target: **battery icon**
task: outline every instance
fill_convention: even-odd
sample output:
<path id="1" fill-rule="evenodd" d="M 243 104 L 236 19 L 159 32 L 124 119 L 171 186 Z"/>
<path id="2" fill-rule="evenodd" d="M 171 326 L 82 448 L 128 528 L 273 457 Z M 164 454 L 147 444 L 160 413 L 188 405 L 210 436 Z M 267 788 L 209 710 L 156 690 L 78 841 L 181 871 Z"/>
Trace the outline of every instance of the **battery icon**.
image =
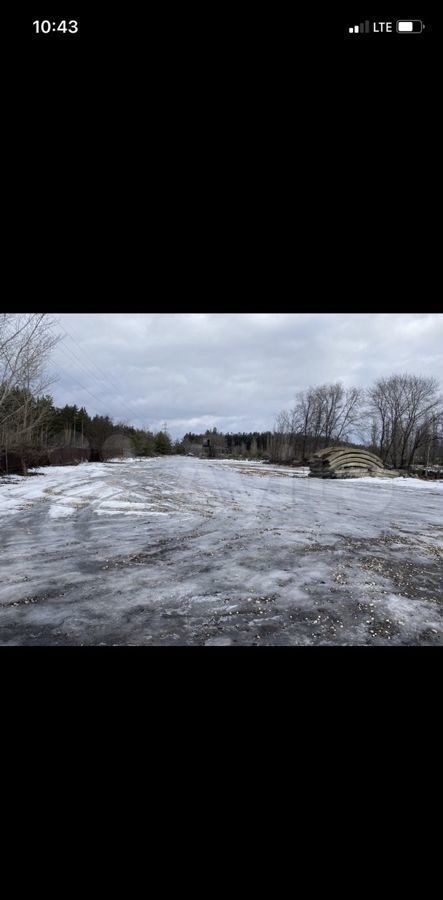
<path id="1" fill-rule="evenodd" d="M 423 29 L 423 24 L 421 20 L 399 20 L 396 24 L 396 29 L 398 33 L 407 34 L 417 33 L 421 33 Z"/>

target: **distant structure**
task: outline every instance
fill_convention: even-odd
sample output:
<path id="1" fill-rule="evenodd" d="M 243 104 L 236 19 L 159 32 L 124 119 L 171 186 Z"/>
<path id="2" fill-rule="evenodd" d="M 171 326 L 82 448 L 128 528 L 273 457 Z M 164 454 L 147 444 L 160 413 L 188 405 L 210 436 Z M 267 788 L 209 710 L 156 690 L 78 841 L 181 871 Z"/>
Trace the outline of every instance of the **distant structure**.
<path id="1" fill-rule="evenodd" d="M 199 440 L 190 441 L 185 439 L 184 443 L 186 448 L 187 455 L 202 458 L 209 458 L 226 457 L 232 455 L 226 451 L 225 436 L 217 433 L 212 433 L 198 436 Z"/>
<path id="2" fill-rule="evenodd" d="M 202 448 L 202 455 L 205 457 L 209 457 L 214 454 L 215 454 L 215 448 L 212 448 L 211 441 L 212 440 L 208 437 L 209 438 L 204 438 Z"/>
<path id="3" fill-rule="evenodd" d="M 364 449 L 337 447 L 329 447 L 314 454 L 310 461 L 310 477 L 331 478 L 356 478 L 366 476 L 396 477 L 399 473 L 393 470 L 386 469 L 381 459 L 374 454 Z"/>
<path id="4" fill-rule="evenodd" d="M 195 442 L 191 445 L 187 446 L 187 455 L 196 457 L 201 458 L 209 458 L 211 455 L 211 446 L 210 439 L 205 437 L 199 443 Z"/>

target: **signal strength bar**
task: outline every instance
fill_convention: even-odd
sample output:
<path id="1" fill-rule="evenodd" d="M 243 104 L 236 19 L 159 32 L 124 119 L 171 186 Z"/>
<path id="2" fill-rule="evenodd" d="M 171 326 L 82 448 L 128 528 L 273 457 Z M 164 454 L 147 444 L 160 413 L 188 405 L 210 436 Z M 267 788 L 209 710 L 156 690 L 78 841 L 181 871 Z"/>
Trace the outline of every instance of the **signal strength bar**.
<path id="1" fill-rule="evenodd" d="M 364 33 L 368 34 L 370 30 L 370 24 L 368 20 L 367 19 L 364 23 L 360 23 L 360 25 L 353 26 L 349 27 L 349 33 L 360 34 Z"/>

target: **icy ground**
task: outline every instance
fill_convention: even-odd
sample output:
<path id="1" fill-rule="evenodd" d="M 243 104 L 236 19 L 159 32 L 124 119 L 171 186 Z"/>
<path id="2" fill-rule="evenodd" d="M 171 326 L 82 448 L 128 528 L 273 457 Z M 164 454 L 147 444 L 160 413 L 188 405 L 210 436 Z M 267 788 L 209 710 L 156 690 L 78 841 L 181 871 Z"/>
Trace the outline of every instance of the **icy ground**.
<path id="1" fill-rule="evenodd" d="M 335 481 L 304 477 L 308 472 L 253 463 L 173 457 L 37 470 L 36 477 L 7 479 L 0 483 L 0 644 L 94 644 L 301 645 L 324 644 L 443 644 L 443 482 L 426 482 L 413 479 L 366 479 Z"/>

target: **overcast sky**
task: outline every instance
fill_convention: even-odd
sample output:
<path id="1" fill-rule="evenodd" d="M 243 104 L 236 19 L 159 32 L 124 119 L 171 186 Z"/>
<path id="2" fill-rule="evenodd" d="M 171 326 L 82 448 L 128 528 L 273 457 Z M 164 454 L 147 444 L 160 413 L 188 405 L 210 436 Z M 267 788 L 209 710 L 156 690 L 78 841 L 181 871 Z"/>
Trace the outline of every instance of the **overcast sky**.
<path id="1" fill-rule="evenodd" d="M 158 314 L 62 314 L 57 317 L 63 338 L 53 355 L 53 369 L 57 379 L 51 389 L 56 405 L 73 404 L 86 407 L 90 414 L 109 414 L 117 421 L 157 430 L 166 422 L 172 437 L 180 437 L 187 431 L 199 432 L 215 426 L 222 431 L 272 430 L 275 416 L 280 410 L 291 406 L 296 392 L 310 385 L 339 380 L 346 385 L 367 386 L 378 376 L 402 371 L 436 376 L 443 387 L 443 316 L 435 314 Z"/>

